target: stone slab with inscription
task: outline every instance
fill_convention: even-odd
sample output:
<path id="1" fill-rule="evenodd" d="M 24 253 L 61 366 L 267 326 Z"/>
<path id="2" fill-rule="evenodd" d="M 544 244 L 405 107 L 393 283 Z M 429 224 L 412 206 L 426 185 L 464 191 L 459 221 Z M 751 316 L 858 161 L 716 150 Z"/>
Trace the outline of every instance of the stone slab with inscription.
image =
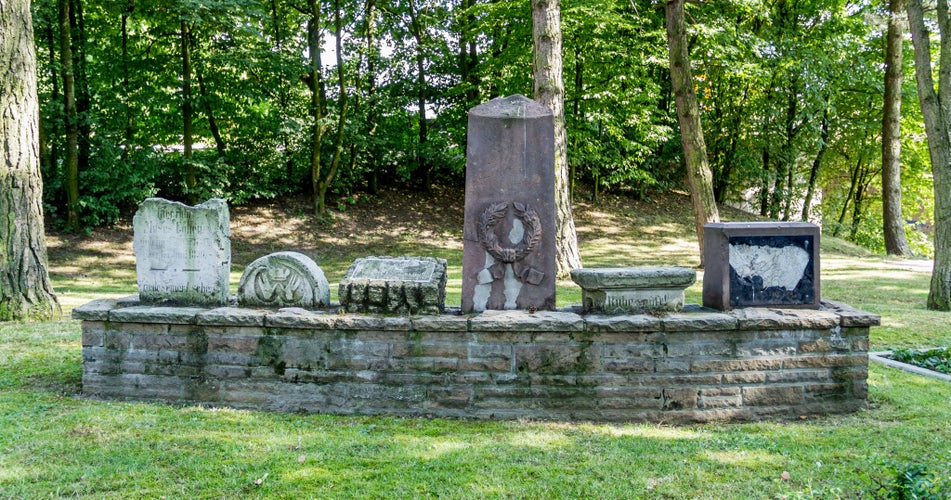
<path id="1" fill-rule="evenodd" d="M 465 199 L 462 295 L 462 311 L 466 313 L 490 310 L 554 310 L 555 303 L 556 267 L 555 241 L 554 154 L 554 116 L 547 107 L 520 95 L 494 99 L 469 110 Z"/>
<path id="2" fill-rule="evenodd" d="M 696 281 L 696 271 L 681 267 L 634 267 L 632 268 L 600 268 L 576 269 L 571 271 L 571 279 L 582 288 L 582 303 L 584 312 L 597 312 L 613 314 L 631 314 L 680 311 L 684 305 L 684 290 Z"/>
<path id="3" fill-rule="evenodd" d="M 295 252 L 285 251 L 270 254 L 255 260 L 245 268 L 239 283 L 238 294 L 238 301 L 241 306 L 282 308 L 287 307 L 298 307 L 313 309 L 330 305 L 330 293 L 329 284 L 321 268 L 308 256 Z"/>
<path id="4" fill-rule="evenodd" d="M 703 306 L 724 310 L 749 307 L 818 308 L 820 303 L 819 248 L 820 229 L 815 224 L 787 222 L 732 222 L 707 224 L 704 228 L 704 253 L 705 271 L 703 291 Z"/>
<path id="5" fill-rule="evenodd" d="M 357 260 L 351 265 L 339 286 L 338 295 L 342 308 L 348 312 L 365 312 L 431 315 L 444 313 L 445 308 L 445 293 L 447 278 L 447 262 L 443 259 L 427 257 L 365 257 Z"/>
<path id="6" fill-rule="evenodd" d="M 141 203 L 133 219 L 137 280 L 140 300 L 143 304 L 157 304 L 215 306 L 227 304 L 231 264 L 230 221 L 228 205 L 223 199 L 212 199 L 195 207 L 159 198 L 149 198 Z"/>

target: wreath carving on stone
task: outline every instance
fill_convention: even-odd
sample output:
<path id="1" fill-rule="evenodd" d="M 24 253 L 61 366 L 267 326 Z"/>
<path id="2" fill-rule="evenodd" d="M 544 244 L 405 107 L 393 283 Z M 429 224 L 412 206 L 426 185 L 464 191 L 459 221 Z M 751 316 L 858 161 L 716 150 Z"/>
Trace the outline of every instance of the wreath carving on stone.
<path id="1" fill-rule="evenodd" d="M 514 210 L 514 214 L 522 223 L 524 230 L 523 239 L 513 247 L 503 247 L 499 241 L 494 229 L 497 224 L 504 219 L 510 205 L 509 201 L 489 205 L 481 214 L 478 227 L 481 243 L 488 253 L 499 262 L 511 264 L 521 261 L 535 249 L 541 239 L 542 233 L 540 220 L 536 212 L 528 205 L 516 202 L 510 203 Z"/>

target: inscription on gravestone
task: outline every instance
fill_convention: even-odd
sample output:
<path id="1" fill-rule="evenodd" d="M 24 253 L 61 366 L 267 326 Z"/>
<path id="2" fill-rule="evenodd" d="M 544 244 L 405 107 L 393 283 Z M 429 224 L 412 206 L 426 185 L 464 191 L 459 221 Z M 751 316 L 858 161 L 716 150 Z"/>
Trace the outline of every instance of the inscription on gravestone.
<path id="1" fill-rule="evenodd" d="M 462 312 L 508 309 L 555 309 L 555 254 L 554 153 L 554 117 L 547 107 L 520 95 L 496 99 L 475 107 L 469 113 L 465 204 Z"/>
<path id="2" fill-rule="evenodd" d="M 159 198 L 150 198 L 141 203 L 133 219 L 137 281 L 141 302 L 192 305 L 223 305 L 227 304 L 231 260 L 229 214 L 227 203 L 220 199 L 213 199 L 193 207 Z"/>

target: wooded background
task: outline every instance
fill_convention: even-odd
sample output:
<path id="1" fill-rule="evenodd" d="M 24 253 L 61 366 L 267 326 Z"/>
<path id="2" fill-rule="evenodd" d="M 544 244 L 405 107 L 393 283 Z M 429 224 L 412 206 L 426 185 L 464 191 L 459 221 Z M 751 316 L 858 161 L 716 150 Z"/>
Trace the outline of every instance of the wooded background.
<path id="1" fill-rule="evenodd" d="M 41 108 L 41 157 L 47 214 L 59 225 L 79 228 L 112 223 L 148 195 L 196 202 L 217 195 L 235 204 L 298 193 L 317 193 L 317 210 L 346 208 L 358 192 L 374 192 L 381 184 L 427 190 L 434 184 L 464 183 L 467 109 L 491 98 L 518 93 L 532 96 L 532 25 L 530 1 L 482 0 L 111 0 L 39 0 L 32 2 Z M 755 213 L 781 220 L 816 219 L 827 231 L 883 252 L 882 144 L 888 4 L 880 1 L 806 0 L 712 0 L 688 4 L 686 20 L 693 73 L 717 202 L 746 203 Z M 574 196 L 598 197 L 611 190 L 644 197 L 654 190 L 685 189 L 683 156 L 668 64 L 664 4 L 645 0 L 561 0 L 568 162 Z M 929 233 L 933 212 L 931 168 L 915 84 L 911 41 L 904 36 L 900 116 L 902 220 L 913 253 L 931 255 Z"/>

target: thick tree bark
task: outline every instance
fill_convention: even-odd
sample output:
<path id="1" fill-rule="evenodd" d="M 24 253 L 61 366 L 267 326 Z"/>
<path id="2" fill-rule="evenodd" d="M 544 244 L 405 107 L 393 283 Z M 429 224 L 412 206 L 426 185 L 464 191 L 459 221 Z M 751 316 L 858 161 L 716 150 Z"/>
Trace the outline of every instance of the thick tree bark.
<path id="1" fill-rule="evenodd" d="M 700 121 L 699 108 L 692 77 L 687 42 L 687 36 L 684 18 L 684 0 L 669 0 L 666 5 L 666 28 L 667 32 L 672 86 L 674 93 L 686 165 L 700 253 L 701 265 L 703 267 L 703 236 L 705 223 L 719 222 L 719 216 L 712 185 L 713 180 L 706 154 L 706 149 Z"/>
<path id="2" fill-rule="evenodd" d="M 554 112 L 555 153 L 556 257 L 558 275 L 564 277 L 573 269 L 581 268 L 582 264 L 577 239 L 570 197 L 570 179 L 567 158 L 567 139 L 564 110 L 564 94 L 562 54 L 562 35 L 560 21 L 560 0 L 532 0 L 533 37 L 534 53 L 533 69 L 534 83 L 534 99 L 550 108 Z"/>
<path id="3" fill-rule="evenodd" d="M 903 26 L 904 4 L 903 0 L 889 0 L 889 9 L 890 14 L 886 39 L 886 62 L 884 88 L 882 145 L 883 227 L 886 252 L 891 255 L 907 255 L 911 253 L 904 231 L 904 221 L 902 213 L 901 188 L 900 139 Z"/>
<path id="4" fill-rule="evenodd" d="M 78 172 L 78 123 L 70 38 L 69 5 L 69 0 L 59 0 L 60 52 L 60 60 L 63 83 L 66 139 L 66 148 L 64 161 L 65 179 L 65 188 L 67 199 L 67 228 L 74 231 L 79 229 L 78 201 L 79 197 Z"/>
<path id="5" fill-rule="evenodd" d="M 947 0 L 938 0 L 937 5 L 938 24 L 940 32 L 939 85 L 936 93 L 932 75 L 930 41 L 930 35 L 924 23 L 921 0 L 907 0 L 906 5 L 914 48 L 917 89 L 927 135 L 934 182 L 935 214 L 935 259 L 927 306 L 935 310 L 951 310 L 951 137 L 948 132 L 951 119 L 951 21 L 949 17 Z"/>
<path id="6" fill-rule="evenodd" d="M 61 312 L 48 275 L 42 204 L 42 180 L 39 166 L 38 143 L 38 100 L 36 90 L 36 66 L 30 5 L 30 0 L 0 0 L 0 76 L 0 115 L 0 182 L 0 321 L 52 318 Z"/>

